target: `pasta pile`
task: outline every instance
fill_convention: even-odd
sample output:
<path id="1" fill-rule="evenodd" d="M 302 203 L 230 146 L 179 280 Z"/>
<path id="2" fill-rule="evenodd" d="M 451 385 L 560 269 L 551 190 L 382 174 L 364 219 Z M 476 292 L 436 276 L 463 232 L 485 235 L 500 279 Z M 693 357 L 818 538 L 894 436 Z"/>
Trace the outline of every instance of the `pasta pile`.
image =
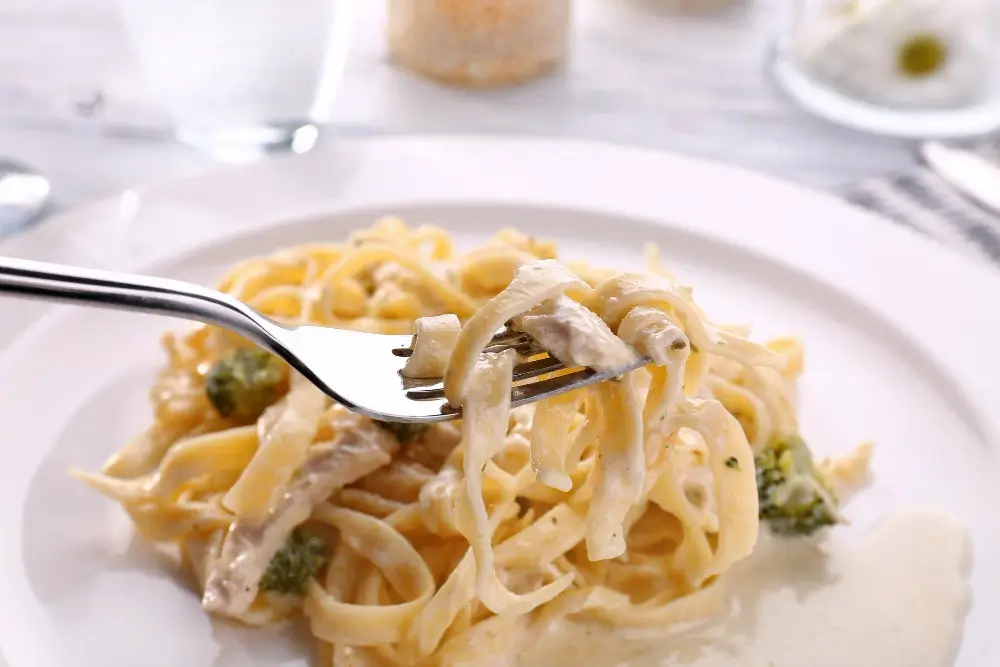
<path id="1" fill-rule="evenodd" d="M 287 367 L 280 388 L 260 414 L 224 413 L 209 398 L 210 371 L 223 358 L 251 345 L 233 334 L 207 325 L 163 338 L 168 360 L 151 393 L 155 422 L 94 474 L 75 471 L 76 476 L 125 507 L 143 538 L 175 548 L 200 586 L 205 610 L 256 627 L 303 612 L 317 640 L 323 665 L 412 667 L 472 664 L 484 652 L 510 656 L 524 637 L 552 621 L 568 617 L 617 626 L 659 628 L 708 616 L 722 604 L 724 574 L 754 549 L 759 526 L 753 452 L 776 433 L 797 431 L 794 384 L 802 368 L 802 348 L 793 338 L 753 344 L 741 328 L 716 326 L 695 306 L 690 288 L 677 284 L 662 270 L 652 250 L 649 273 L 622 273 L 557 261 L 554 245 L 506 229 L 475 250 L 459 255 L 442 229 L 387 218 L 339 243 L 299 246 L 242 262 L 223 277 L 218 287 L 277 320 L 396 334 L 416 332 L 413 355 L 404 374 L 444 378 L 447 399 L 464 410 L 461 422 L 438 423 L 410 438 L 336 405 Z M 614 369 L 642 354 L 653 363 L 605 383 L 511 410 L 509 400 L 515 351 L 482 352 L 494 330 L 507 323 L 529 334 L 566 364 Z M 330 559 L 295 595 L 266 589 L 272 561 L 298 528 L 309 528 Z"/>

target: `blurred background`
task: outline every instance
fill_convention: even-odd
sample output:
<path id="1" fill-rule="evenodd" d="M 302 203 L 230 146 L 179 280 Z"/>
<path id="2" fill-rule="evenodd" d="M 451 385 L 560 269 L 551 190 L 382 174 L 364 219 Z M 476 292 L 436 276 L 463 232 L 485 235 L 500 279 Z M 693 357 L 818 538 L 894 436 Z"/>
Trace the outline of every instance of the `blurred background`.
<path id="1" fill-rule="evenodd" d="M 815 188 L 838 189 L 913 166 L 921 138 L 976 138 L 979 146 L 1000 121 L 994 85 L 1000 62 L 995 0 L 0 0 L 0 155 L 9 170 L 33 169 L 51 186 L 48 213 L 108 195 L 140 183 L 155 183 L 238 162 L 332 146 L 342 137 L 405 133 L 512 133 L 597 139 L 676 151 L 751 168 Z M 22 201 L 48 191 L 44 184 L 20 180 Z"/>

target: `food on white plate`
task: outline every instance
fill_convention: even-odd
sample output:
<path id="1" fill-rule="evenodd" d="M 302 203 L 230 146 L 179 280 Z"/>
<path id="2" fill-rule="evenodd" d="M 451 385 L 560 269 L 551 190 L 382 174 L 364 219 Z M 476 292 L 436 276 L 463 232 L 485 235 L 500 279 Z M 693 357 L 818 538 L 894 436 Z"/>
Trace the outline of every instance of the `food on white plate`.
<path id="1" fill-rule="evenodd" d="M 716 325 L 694 302 L 692 289 L 668 277 L 654 260 L 648 272 L 621 272 L 556 260 L 555 245 L 507 229 L 470 253 L 458 254 L 445 231 L 389 218 L 340 242 L 305 245 L 246 260 L 225 274 L 218 287 L 277 320 L 390 333 L 415 332 L 414 353 L 407 367 L 415 377 L 442 377 L 449 401 L 463 408 L 463 420 L 425 425 L 380 423 L 344 409 L 273 357 L 227 331 L 205 325 L 163 338 L 168 360 L 153 388 L 154 423 L 93 473 L 74 470 L 75 476 L 123 506 L 144 539 L 178 550 L 200 588 L 204 611 L 251 626 L 264 626 L 304 613 L 323 664 L 344 667 L 498 665 L 658 665 L 669 652 L 702 640 L 694 636 L 656 644 L 651 638 L 713 616 L 725 619 L 730 595 L 763 597 L 766 589 L 815 573 L 781 565 L 791 549 L 818 551 L 822 536 L 847 521 L 842 502 L 866 484 L 872 445 L 863 444 L 843 458 L 815 460 L 798 424 L 795 386 L 804 366 L 802 345 L 792 337 L 755 344 L 744 327 Z M 857 645 L 856 664 L 880 664 L 895 635 L 885 631 L 883 641 L 858 642 L 887 619 L 905 618 L 918 657 L 931 661 L 950 650 L 964 614 L 964 531 L 945 520 L 919 515 L 891 523 L 870 542 L 875 558 L 831 551 L 826 567 L 839 568 L 840 579 L 808 606 L 779 601 L 760 628 L 760 641 L 724 648 L 757 664 L 776 655 L 810 661 L 820 636 Z M 515 351 L 482 352 L 493 331 L 506 323 L 528 333 L 568 366 L 615 367 L 641 353 L 653 364 L 608 382 L 512 410 L 508 404 Z M 850 604 L 871 591 L 873 578 L 889 578 L 870 614 Z M 908 541 L 915 536 L 937 545 L 914 559 Z M 935 595 L 913 602 L 914 581 L 934 586 Z M 837 608 L 847 615 L 830 625 Z"/>

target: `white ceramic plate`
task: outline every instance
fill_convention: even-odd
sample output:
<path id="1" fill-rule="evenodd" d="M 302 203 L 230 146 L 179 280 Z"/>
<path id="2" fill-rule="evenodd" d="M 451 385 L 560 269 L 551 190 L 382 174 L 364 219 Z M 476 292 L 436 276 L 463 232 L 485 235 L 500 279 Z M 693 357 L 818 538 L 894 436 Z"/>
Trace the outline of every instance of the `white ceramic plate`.
<path id="1" fill-rule="evenodd" d="M 412 138 L 343 143 L 337 150 L 183 181 L 91 206 L 51 223 L 53 230 L 76 228 L 77 259 L 88 264 L 110 265 L 139 258 L 149 273 L 210 282 L 227 264 L 281 245 L 337 238 L 387 212 L 446 226 L 466 245 L 507 224 L 561 241 L 563 255 L 624 268 L 642 266 L 642 242 L 654 240 L 714 320 L 753 322 L 758 336 L 792 332 L 805 337 L 809 366 L 803 382 L 803 431 L 821 453 L 844 451 L 863 439 L 876 440 L 875 485 L 849 508 L 854 530 L 863 530 L 892 508 L 914 504 L 948 511 L 968 525 L 974 541 L 973 603 L 957 665 L 964 667 L 998 664 L 1000 589 L 997 507 L 1000 362 L 994 315 L 1000 302 L 1000 280 L 987 270 L 831 198 L 737 170 L 647 151 L 559 141 Z M 0 419 L 4 456 L 0 476 L 0 649 L 13 667 L 215 666 L 302 665 L 301 646 L 289 631 L 241 631 L 205 618 L 195 599 L 144 545 L 132 542 L 127 519 L 119 509 L 66 476 L 69 465 L 93 468 L 147 422 L 146 389 L 161 357 L 156 340 L 170 320 L 63 307 L 38 321 L 0 356 Z M 0 321 L 27 313 L 3 301 Z M 113 246 L 123 229 L 133 235 Z"/>

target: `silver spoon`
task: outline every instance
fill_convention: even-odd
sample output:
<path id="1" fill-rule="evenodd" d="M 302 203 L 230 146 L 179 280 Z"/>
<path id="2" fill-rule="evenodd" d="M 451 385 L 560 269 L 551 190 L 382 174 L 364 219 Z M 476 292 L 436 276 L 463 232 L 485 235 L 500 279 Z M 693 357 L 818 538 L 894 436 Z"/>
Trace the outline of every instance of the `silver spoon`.
<path id="1" fill-rule="evenodd" d="M 37 220 L 49 200 L 51 185 L 45 177 L 28 167 L 12 161 L 0 159 L 0 239 L 22 229 Z"/>

